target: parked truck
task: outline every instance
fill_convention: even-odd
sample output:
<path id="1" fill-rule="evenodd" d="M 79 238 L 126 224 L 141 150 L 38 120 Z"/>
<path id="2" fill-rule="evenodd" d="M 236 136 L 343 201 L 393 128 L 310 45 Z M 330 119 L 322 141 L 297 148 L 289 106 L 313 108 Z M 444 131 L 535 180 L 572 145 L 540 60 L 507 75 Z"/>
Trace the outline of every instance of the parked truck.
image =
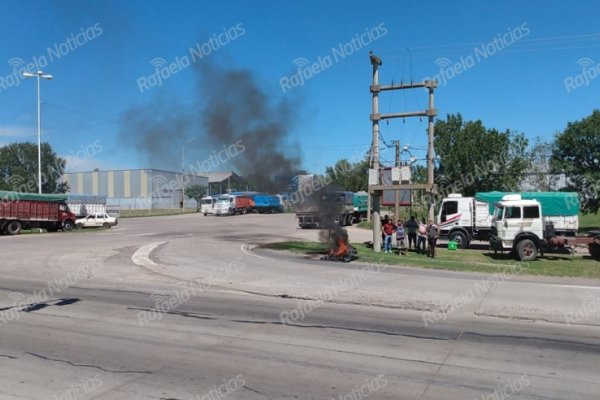
<path id="1" fill-rule="evenodd" d="M 533 261 L 546 250 L 560 248 L 569 248 L 573 246 L 587 244 L 592 256 L 598 257 L 598 246 L 600 246 L 600 232 L 593 232 L 584 237 L 576 236 L 578 225 L 579 201 L 576 193 L 563 193 L 557 192 L 552 202 L 548 198 L 544 204 L 536 199 L 524 199 L 519 195 L 506 195 L 501 201 L 496 203 L 492 223 L 492 230 L 490 240 L 490 247 L 496 251 L 511 251 L 519 261 Z"/>
<path id="2" fill-rule="evenodd" d="M 68 194 L 66 202 L 70 211 L 80 218 L 95 214 L 107 214 L 106 201 L 106 196 L 96 196 L 76 195 Z"/>
<path id="3" fill-rule="evenodd" d="M 199 201 L 197 211 L 201 213 L 205 216 L 209 214 L 214 214 L 215 212 L 214 208 L 215 208 L 217 197 L 211 196 L 203 196 Z"/>
<path id="4" fill-rule="evenodd" d="M 353 193 L 348 191 L 329 191 L 326 188 L 315 193 L 311 196 L 303 201 L 296 204 L 295 210 L 298 220 L 300 228 L 304 229 L 309 228 L 321 228 L 329 223 L 336 223 L 342 226 L 349 226 L 353 224 L 354 214 Z"/>
<path id="5" fill-rule="evenodd" d="M 255 211 L 258 213 L 281 213 L 284 209 L 282 201 L 280 196 L 277 195 L 259 194 L 252 195 L 254 202 Z"/>
<path id="6" fill-rule="evenodd" d="M 245 214 L 254 210 L 254 202 L 250 196 L 244 195 L 222 195 L 218 197 L 214 207 L 214 212 L 216 216 L 222 215 L 226 215 Z"/>
<path id="7" fill-rule="evenodd" d="M 495 203 L 502 200 L 505 195 L 520 195 L 522 199 L 537 199 L 545 210 L 545 216 L 553 217 L 563 210 L 556 210 L 556 204 L 562 201 L 567 202 L 578 202 L 578 197 L 576 193 L 552 192 L 520 192 L 522 193 L 493 191 L 476 193 L 475 197 L 464 197 L 459 194 L 451 194 L 443 200 L 438 214 L 437 223 L 440 230 L 440 238 L 455 241 L 460 248 L 466 248 L 474 240 L 489 241 L 492 228 L 492 219 Z M 563 224 L 557 225 L 558 233 L 575 236 L 573 232 L 577 231 L 577 213 L 565 220 L 565 229 L 561 228 Z"/>
<path id="8" fill-rule="evenodd" d="M 357 192 L 353 194 L 353 222 L 357 223 L 363 220 L 366 220 L 368 215 L 368 193 L 363 191 L 361 192 Z"/>
<path id="9" fill-rule="evenodd" d="M 19 234 L 22 229 L 38 228 L 42 228 L 48 231 L 56 231 L 60 229 L 67 231 L 73 229 L 76 219 L 76 215 L 70 211 L 66 203 L 67 196 L 60 194 L 37 194 L 14 192 L 0 191 L 0 233 L 4 234 L 15 235 Z"/>

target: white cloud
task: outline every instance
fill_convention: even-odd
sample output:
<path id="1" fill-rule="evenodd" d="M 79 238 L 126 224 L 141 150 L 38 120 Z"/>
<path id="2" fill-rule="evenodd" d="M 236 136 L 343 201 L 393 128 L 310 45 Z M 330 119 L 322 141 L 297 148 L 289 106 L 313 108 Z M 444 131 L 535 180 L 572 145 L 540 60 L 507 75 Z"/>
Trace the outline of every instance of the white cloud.
<path id="1" fill-rule="evenodd" d="M 14 125 L 13 126 L 9 125 L 0 126 L 0 138 L 5 139 L 9 139 L 16 140 L 26 138 L 34 138 L 36 134 L 35 127 Z"/>

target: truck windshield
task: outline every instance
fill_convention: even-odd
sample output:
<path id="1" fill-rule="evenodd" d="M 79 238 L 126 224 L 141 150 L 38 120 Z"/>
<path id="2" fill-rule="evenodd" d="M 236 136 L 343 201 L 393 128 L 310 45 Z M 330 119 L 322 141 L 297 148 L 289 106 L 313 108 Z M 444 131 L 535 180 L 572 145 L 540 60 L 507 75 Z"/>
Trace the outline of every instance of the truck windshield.
<path id="1" fill-rule="evenodd" d="M 210 205 L 212 204 L 213 200 L 214 199 L 202 199 L 201 202 L 201 204 Z"/>

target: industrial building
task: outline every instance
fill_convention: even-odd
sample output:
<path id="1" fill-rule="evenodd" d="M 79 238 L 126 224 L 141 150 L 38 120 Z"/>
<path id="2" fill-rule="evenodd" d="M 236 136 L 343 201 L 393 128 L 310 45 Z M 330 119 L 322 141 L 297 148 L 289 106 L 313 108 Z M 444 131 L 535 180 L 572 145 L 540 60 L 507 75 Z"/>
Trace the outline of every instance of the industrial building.
<path id="1" fill-rule="evenodd" d="M 242 177 L 232 171 L 217 171 L 213 172 L 206 172 L 205 174 L 208 178 L 208 193 L 213 195 L 238 191 L 246 191 L 250 190 L 249 183 Z"/>
<path id="2" fill-rule="evenodd" d="M 62 179 L 70 185 L 68 194 L 83 195 L 105 196 L 107 205 L 120 207 L 120 209 L 167 209 L 180 207 L 183 188 L 195 185 L 199 185 L 208 187 L 209 179 L 205 176 L 154 169 L 131 169 L 129 170 L 117 170 L 65 173 Z M 195 208 L 197 204 L 194 199 L 184 199 L 184 208 Z"/>

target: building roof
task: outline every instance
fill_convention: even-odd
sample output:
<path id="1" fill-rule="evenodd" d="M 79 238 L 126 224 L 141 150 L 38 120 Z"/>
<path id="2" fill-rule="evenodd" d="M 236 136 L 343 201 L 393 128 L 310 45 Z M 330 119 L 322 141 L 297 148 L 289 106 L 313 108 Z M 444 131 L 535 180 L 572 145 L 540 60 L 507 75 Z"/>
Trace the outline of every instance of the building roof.
<path id="1" fill-rule="evenodd" d="M 83 173 L 104 172 L 132 171 L 151 171 L 164 172 L 172 174 L 189 175 L 197 177 L 208 177 L 208 173 L 198 174 L 190 172 L 172 171 L 154 168 L 132 168 L 130 169 L 114 169 L 102 170 L 80 171 L 74 171 L 66 172 L 62 175 Z"/>
<path id="2" fill-rule="evenodd" d="M 216 183 L 225 181 L 229 178 L 240 181 L 244 181 L 246 180 L 235 173 L 236 172 L 230 171 L 215 171 L 213 172 L 204 172 L 205 176 L 207 176 L 209 181 L 209 183 Z"/>

